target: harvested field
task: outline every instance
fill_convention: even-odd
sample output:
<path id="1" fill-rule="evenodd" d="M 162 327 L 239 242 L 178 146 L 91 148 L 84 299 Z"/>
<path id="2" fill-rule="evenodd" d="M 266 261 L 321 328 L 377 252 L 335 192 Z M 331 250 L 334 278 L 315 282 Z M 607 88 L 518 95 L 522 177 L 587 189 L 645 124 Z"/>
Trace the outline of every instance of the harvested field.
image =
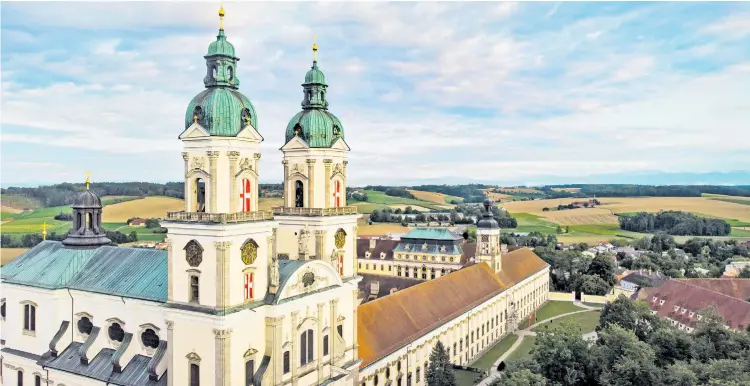
<path id="1" fill-rule="evenodd" d="M 505 201 L 512 201 L 513 198 L 512 195 L 505 194 L 492 192 L 492 189 L 483 189 L 484 192 L 491 200 L 504 202 Z"/>
<path id="2" fill-rule="evenodd" d="M 179 211 L 184 209 L 184 205 L 183 200 L 169 197 L 146 197 L 146 198 L 105 206 L 103 210 L 102 222 L 125 222 L 130 218 L 138 217 L 139 218 L 165 218 L 168 211 Z"/>
<path id="3" fill-rule="evenodd" d="M 407 189 L 408 192 L 412 194 L 418 199 L 426 201 L 435 202 L 433 203 L 444 205 L 447 207 L 452 207 L 452 205 L 446 205 L 450 203 L 450 201 L 454 200 L 459 202 L 464 201 L 462 197 L 453 196 L 435 192 L 431 192 L 415 190 L 411 190 Z"/>
<path id="4" fill-rule="evenodd" d="M 16 214 L 22 213 L 24 211 L 21 209 L 3 205 L 0 205 L 0 212 Z"/>
<path id="5" fill-rule="evenodd" d="M 578 193 L 581 189 L 582 188 L 552 188 L 553 191 L 565 192 L 574 193 Z"/>
<path id="6" fill-rule="evenodd" d="M 408 207 L 411 207 L 411 209 L 416 210 L 423 212 L 427 212 L 431 211 L 431 209 L 420 206 L 412 205 L 401 204 L 397 204 L 395 205 L 389 205 L 391 208 L 404 210 Z"/>
<path id="7" fill-rule="evenodd" d="M 7 264 L 15 258 L 28 250 L 28 248 L 0 248 L 0 255 L 1 265 L 3 266 Z"/>
<path id="8" fill-rule="evenodd" d="M 623 198 L 617 197 L 615 198 L 596 198 L 603 204 L 593 208 L 588 208 L 543 212 L 544 207 L 554 208 L 560 205 L 566 205 L 579 200 L 574 198 L 508 202 L 502 206 L 511 213 L 531 213 L 555 222 L 564 221 L 571 224 L 575 221 L 582 221 L 577 224 L 584 224 L 583 220 L 577 220 L 573 217 L 584 216 L 596 216 L 600 224 L 605 218 L 598 215 L 632 212 L 657 212 L 661 210 L 678 210 L 726 219 L 745 221 L 750 221 L 750 205 L 744 205 L 736 203 L 716 200 L 708 197 L 641 197 Z"/>
<path id="9" fill-rule="evenodd" d="M 617 224 L 618 222 L 617 216 L 613 215 L 607 209 L 591 208 L 582 208 L 580 209 L 576 209 L 556 211 L 544 212 L 542 216 L 551 221 L 561 225 L 572 225 L 595 224 Z"/>
<path id="10" fill-rule="evenodd" d="M 380 236 L 385 235 L 389 233 L 405 233 L 409 232 L 412 228 L 408 227 L 404 227 L 399 224 L 387 223 L 375 223 L 372 225 L 366 225 L 366 222 L 365 225 L 359 225 L 357 233 L 358 236 Z"/>
<path id="11" fill-rule="evenodd" d="M 270 197 L 266 198 L 264 197 L 259 199 L 258 207 L 259 205 L 259 210 L 264 211 L 270 211 L 274 207 L 278 207 L 283 205 L 283 199 L 279 197 Z"/>

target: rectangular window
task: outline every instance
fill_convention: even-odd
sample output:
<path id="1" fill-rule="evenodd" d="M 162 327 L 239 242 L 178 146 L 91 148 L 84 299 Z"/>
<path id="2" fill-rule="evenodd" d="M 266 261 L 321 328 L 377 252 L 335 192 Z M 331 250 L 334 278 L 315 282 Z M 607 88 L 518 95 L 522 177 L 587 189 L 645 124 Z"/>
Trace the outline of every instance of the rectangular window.
<path id="1" fill-rule="evenodd" d="M 25 330 L 29 330 L 29 321 L 30 309 L 29 311 L 30 305 L 26 304 L 25 306 L 24 304 L 24 328 Z"/>
<path id="2" fill-rule="evenodd" d="M 306 331 L 301 334 L 300 339 L 300 366 L 304 365 L 308 362 L 306 361 L 307 345 L 307 331 Z"/>
<path id="3" fill-rule="evenodd" d="M 329 336 L 327 335 L 326 334 L 323 338 L 323 355 L 326 356 L 329 354 Z"/>
<path id="4" fill-rule="evenodd" d="M 254 366 L 254 361 L 252 360 L 248 360 L 245 365 L 246 381 L 246 386 L 253 386 Z"/>
<path id="5" fill-rule="evenodd" d="M 35 306 L 30 304 L 24 304 L 24 330 L 31 331 L 35 331 L 36 327 L 35 318 Z"/>
<path id="6" fill-rule="evenodd" d="M 190 301 L 198 303 L 199 301 L 199 277 L 197 276 L 191 276 L 190 279 L 190 291 L 191 289 L 190 297 Z"/>
<path id="7" fill-rule="evenodd" d="M 283 373 L 286 374 L 290 372 L 290 353 L 289 351 L 285 351 L 283 355 Z"/>
<path id="8" fill-rule="evenodd" d="M 340 337 L 343 339 L 343 325 L 338 325 L 337 327 L 337 331 Z"/>
<path id="9" fill-rule="evenodd" d="M 308 363 L 312 361 L 314 356 L 313 353 L 313 346 L 314 348 L 313 341 L 313 332 L 312 330 L 308 330 L 308 334 L 307 339 L 308 337 L 307 354 L 307 361 Z"/>
<path id="10" fill-rule="evenodd" d="M 200 382 L 199 378 L 200 376 L 199 365 L 191 362 L 190 367 L 190 386 L 199 386 Z"/>

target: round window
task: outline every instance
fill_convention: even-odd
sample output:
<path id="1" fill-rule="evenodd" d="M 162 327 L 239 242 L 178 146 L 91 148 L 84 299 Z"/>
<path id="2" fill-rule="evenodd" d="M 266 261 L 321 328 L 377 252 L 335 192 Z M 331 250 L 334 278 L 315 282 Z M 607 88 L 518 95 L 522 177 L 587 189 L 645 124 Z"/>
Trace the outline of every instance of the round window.
<path id="1" fill-rule="evenodd" d="M 154 349 L 158 347 L 159 343 L 159 338 L 157 334 L 156 334 L 154 330 L 149 328 L 144 331 L 141 335 L 141 339 L 144 346 L 149 347 Z"/>
<path id="2" fill-rule="evenodd" d="M 124 337 L 125 332 L 119 323 L 113 323 L 109 326 L 108 331 L 108 335 L 111 340 L 115 341 L 122 342 Z"/>
<path id="3" fill-rule="evenodd" d="M 88 317 L 82 317 L 78 320 L 77 325 L 78 331 L 83 334 L 87 335 L 91 333 L 93 327 L 92 323 Z"/>

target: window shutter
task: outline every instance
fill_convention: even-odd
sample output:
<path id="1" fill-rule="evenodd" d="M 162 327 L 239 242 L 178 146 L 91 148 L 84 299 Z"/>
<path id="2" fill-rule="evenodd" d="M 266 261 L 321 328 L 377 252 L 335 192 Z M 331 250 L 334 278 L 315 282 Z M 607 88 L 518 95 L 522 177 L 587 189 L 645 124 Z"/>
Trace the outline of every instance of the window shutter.
<path id="1" fill-rule="evenodd" d="M 301 334 L 300 341 L 301 342 L 300 347 L 300 365 L 303 365 L 307 363 L 306 359 L 307 345 L 307 341 L 306 337 L 307 333 L 306 331 Z"/>
<path id="2" fill-rule="evenodd" d="M 307 362 L 311 362 L 312 361 L 314 356 L 313 353 L 313 347 L 314 349 L 313 340 L 313 331 L 314 330 L 310 329 L 307 331 L 308 337 L 307 335 L 308 341 L 308 345 L 307 350 L 308 348 Z"/>
<path id="3" fill-rule="evenodd" d="M 35 331 L 35 307 L 30 305 L 30 329 L 31 331 Z"/>

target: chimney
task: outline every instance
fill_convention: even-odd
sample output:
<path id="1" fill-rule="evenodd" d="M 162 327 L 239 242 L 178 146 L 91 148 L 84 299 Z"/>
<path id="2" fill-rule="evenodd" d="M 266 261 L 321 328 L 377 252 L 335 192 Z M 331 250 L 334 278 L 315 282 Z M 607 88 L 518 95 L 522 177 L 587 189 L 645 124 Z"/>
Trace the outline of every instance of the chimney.
<path id="1" fill-rule="evenodd" d="M 373 281 L 375 282 L 371 282 L 370 287 L 370 294 L 376 296 L 378 295 L 379 291 L 379 284 L 381 284 L 377 281 Z"/>
<path id="2" fill-rule="evenodd" d="M 507 244 L 501 244 L 501 253 L 506 253 L 508 252 L 508 248 Z"/>
<path id="3" fill-rule="evenodd" d="M 391 287 L 390 294 L 392 294 L 398 291 L 398 288 L 394 288 L 396 287 L 392 288 Z"/>
<path id="4" fill-rule="evenodd" d="M 369 248 L 371 249 L 374 249 L 376 245 L 377 239 L 377 237 L 371 237 L 370 240 L 370 244 Z"/>

